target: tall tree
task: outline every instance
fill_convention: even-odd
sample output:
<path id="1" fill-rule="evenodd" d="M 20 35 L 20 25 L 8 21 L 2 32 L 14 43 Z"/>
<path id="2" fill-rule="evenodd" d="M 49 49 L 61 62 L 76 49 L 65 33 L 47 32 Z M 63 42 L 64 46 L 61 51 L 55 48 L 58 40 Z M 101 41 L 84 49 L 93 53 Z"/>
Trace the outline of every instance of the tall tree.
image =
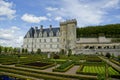
<path id="1" fill-rule="evenodd" d="M 22 53 L 26 52 L 25 51 L 24 47 L 23 49 L 22 47 Z"/>
<path id="2" fill-rule="evenodd" d="M 25 49 L 25 53 L 28 53 L 28 51 L 29 50 Z"/>
<path id="3" fill-rule="evenodd" d="M 2 47 L 0 45 L 0 55 L 2 51 Z"/>
<path id="4" fill-rule="evenodd" d="M 68 51 L 68 57 L 70 57 L 72 53 L 72 50 L 70 48 Z"/>
<path id="5" fill-rule="evenodd" d="M 40 54 L 41 53 L 41 49 L 37 49 L 37 52 L 35 53 Z"/>
<path id="6" fill-rule="evenodd" d="M 14 48 L 14 54 L 18 53 L 17 52 L 17 48 Z"/>
<path id="7" fill-rule="evenodd" d="M 7 53 L 8 48 L 6 47 L 4 47 L 4 52 Z"/>

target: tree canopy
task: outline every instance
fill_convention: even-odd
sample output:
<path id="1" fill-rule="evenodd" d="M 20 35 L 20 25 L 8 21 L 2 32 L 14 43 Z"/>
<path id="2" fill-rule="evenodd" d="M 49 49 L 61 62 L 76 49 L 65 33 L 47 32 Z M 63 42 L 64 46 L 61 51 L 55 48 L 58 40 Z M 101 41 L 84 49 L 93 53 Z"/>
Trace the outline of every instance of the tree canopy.
<path id="1" fill-rule="evenodd" d="M 105 37 L 119 38 L 120 38 L 120 34 L 119 36 L 120 32 L 120 24 L 109 24 L 109 25 L 95 26 L 90 26 L 81 28 L 77 28 L 77 32 L 76 30 L 77 34 L 77 38 L 82 37 L 97 37 L 102 34 L 103 35 L 107 36 Z"/>

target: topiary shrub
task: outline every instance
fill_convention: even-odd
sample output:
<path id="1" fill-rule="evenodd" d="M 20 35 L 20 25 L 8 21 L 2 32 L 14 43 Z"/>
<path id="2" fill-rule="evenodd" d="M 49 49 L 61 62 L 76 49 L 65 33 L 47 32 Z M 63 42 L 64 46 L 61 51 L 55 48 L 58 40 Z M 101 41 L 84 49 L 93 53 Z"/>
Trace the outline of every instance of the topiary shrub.
<path id="1" fill-rule="evenodd" d="M 105 56 L 108 58 L 112 57 L 111 56 L 110 52 L 109 54 L 108 52 Z"/>
<path id="2" fill-rule="evenodd" d="M 61 57 L 59 55 L 55 54 L 53 56 L 54 59 L 59 59 Z"/>

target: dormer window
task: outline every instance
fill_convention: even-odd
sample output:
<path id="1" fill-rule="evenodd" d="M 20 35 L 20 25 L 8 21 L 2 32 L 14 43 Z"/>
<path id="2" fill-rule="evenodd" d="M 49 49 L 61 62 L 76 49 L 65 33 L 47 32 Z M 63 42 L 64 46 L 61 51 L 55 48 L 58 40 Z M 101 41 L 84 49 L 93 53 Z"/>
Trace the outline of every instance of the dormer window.
<path id="1" fill-rule="evenodd" d="M 58 29 L 56 36 L 60 36 L 60 33 Z"/>
<path id="2" fill-rule="evenodd" d="M 34 37 L 37 38 L 37 33 L 35 31 Z"/>
<path id="3" fill-rule="evenodd" d="M 47 37 L 47 32 L 44 32 L 43 36 L 46 37 Z"/>
<path id="4" fill-rule="evenodd" d="M 39 37 L 42 37 L 42 32 L 40 32 L 39 35 Z"/>
<path id="5" fill-rule="evenodd" d="M 30 38 L 30 34 L 28 32 L 27 34 L 27 38 Z"/>
<path id="6" fill-rule="evenodd" d="M 53 31 L 50 31 L 49 36 L 52 37 L 53 37 Z"/>

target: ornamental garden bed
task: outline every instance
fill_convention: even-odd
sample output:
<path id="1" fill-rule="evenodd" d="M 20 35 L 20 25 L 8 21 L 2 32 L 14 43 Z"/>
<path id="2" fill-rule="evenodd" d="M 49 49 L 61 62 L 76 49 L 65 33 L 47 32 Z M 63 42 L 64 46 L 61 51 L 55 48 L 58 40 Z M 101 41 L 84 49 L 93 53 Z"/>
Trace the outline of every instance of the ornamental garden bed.
<path id="1" fill-rule="evenodd" d="M 110 59 L 110 61 L 118 65 L 119 67 L 120 65 L 120 63 L 117 61 L 113 59 Z"/>
<path id="2" fill-rule="evenodd" d="M 32 66 L 43 67 L 49 65 L 50 65 L 50 63 L 46 63 L 38 62 L 35 62 L 31 63 L 23 64 L 26 65 Z"/>
<path id="3" fill-rule="evenodd" d="M 80 65 L 80 66 L 77 71 L 76 73 L 79 74 L 92 75 L 96 76 L 101 74 L 105 75 L 105 66 L 99 65 Z M 109 66 L 108 71 L 109 76 L 117 78 L 120 77 L 119 71 L 118 73 L 115 69 L 114 70 L 111 66 L 110 68 Z"/>
<path id="4" fill-rule="evenodd" d="M 53 72 L 64 72 L 68 70 L 75 65 L 74 64 L 72 61 L 67 61 L 69 62 L 66 62 L 57 67 L 58 68 L 53 69 Z"/>
<path id="5" fill-rule="evenodd" d="M 20 64 L 15 65 L 17 66 L 29 68 L 40 69 L 44 69 L 54 66 L 56 64 L 52 63 L 40 62 L 30 62 L 32 63 Z"/>

